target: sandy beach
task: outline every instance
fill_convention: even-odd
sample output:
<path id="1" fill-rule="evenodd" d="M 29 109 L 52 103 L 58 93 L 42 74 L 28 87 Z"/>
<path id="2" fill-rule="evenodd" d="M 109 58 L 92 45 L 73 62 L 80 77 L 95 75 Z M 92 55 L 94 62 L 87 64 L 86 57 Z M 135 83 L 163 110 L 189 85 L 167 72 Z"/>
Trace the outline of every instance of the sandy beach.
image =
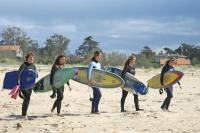
<path id="1" fill-rule="evenodd" d="M 0 133 L 72 133 L 116 133 L 200 133 L 200 82 L 199 83 L 200 76 L 197 72 L 193 74 L 187 73 L 185 75 L 181 81 L 182 87 L 183 87 L 181 91 L 177 85 L 174 86 L 174 96 L 170 108 L 171 112 L 163 112 L 160 107 L 167 94 L 159 95 L 158 90 L 150 89 L 148 94 L 145 96 L 139 96 L 140 102 L 140 107 L 145 110 L 141 112 L 136 112 L 133 100 L 133 95 L 129 93 L 127 98 L 125 107 L 128 112 L 124 113 L 120 112 L 121 88 L 111 89 L 101 89 L 102 93 L 102 97 L 99 109 L 101 113 L 100 115 L 90 114 L 91 103 L 89 100 L 89 95 L 92 94 L 89 87 L 72 81 L 70 81 L 72 89 L 71 93 L 66 85 L 65 90 L 61 113 L 65 116 L 63 117 L 59 117 L 51 114 L 50 110 L 55 99 L 51 99 L 50 96 L 51 92 L 43 93 L 32 93 L 31 100 L 28 111 L 28 120 L 20 120 L 22 99 L 18 97 L 16 100 L 12 99 L 8 96 L 9 90 L 0 90 Z M 148 79 L 156 74 L 151 70 L 150 72 L 141 70 L 137 72 L 136 77 L 145 83 Z M 0 83 L 1 89 L 5 72 L 13 69 L 9 68 L 0 68 Z M 49 73 L 49 70 L 43 70 L 39 71 L 39 78 Z M 23 127 L 16 128 L 18 123 Z"/>

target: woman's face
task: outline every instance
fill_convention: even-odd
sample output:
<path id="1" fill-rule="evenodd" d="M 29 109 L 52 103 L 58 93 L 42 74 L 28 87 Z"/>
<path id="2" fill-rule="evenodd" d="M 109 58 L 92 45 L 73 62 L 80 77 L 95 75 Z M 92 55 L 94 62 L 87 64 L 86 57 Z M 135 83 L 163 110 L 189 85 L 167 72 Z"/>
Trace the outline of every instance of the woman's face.
<path id="1" fill-rule="evenodd" d="M 173 66 L 175 66 L 177 64 L 177 60 L 172 60 L 174 61 L 170 61 L 170 65 Z"/>
<path id="2" fill-rule="evenodd" d="M 29 64 L 33 64 L 35 59 L 35 57 L 31 55 L 31 57 L 30 55 L 27 59 L 27 61 Z"/>
<path id="3" fill-rule="evenodd" d="M 99 62 L 100 60 L 101 62 L 102 56 L 102 54 L 99 54 L 99 55 L 94 58 Z"/>
<path id="4" fill-rule="evenodd" d="M 131 61 L 130 63 L 132 64 L 136 64 L 136 58 L 134 57 Z"/>
<path id="5" fill-rule="evenodd" d="M 67 59 L 66 57 L 63 57 L 59 59 L 59 61 L 60 65 L 64 65 L 66 63 Z"/>

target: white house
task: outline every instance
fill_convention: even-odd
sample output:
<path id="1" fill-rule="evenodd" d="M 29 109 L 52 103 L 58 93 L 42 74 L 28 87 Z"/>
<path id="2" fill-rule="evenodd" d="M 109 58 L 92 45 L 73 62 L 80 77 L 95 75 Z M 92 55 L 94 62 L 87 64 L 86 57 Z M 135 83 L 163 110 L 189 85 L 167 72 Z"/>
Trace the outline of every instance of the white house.
<path id="1" fill-rule="evenodd" d="M 0 56 L 15 57 L 23 57 L 23 53 L 22 49 L 20 45 L 0 45 Z"/>

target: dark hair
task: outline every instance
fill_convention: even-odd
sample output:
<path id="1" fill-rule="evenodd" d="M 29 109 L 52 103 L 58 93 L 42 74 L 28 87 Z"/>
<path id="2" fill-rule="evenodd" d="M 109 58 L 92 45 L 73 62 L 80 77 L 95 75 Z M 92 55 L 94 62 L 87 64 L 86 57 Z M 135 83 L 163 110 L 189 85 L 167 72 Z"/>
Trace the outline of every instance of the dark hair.
<path id="1" fill-rule="evenodd" d="M 95 59 L 95 57 L 99 56 L 101 53 L 99 51 L 95 51 L 91 60 L 92 61 L 96 60 Z"/>
<path id="2" fill-rule="evenodd" d="M 176 60 L 176 58 L 174 57 L 169 57 L 171 58 L 167 60 L 165 64 L 169 64 L 171 62 Z"/>
<path id="3" fill-rule="evenodd" d="M 53 65 L 53 67 L 56 65 L 60 65 L 60 61 L 59 63 L 60 58 L 64 58 L 63 57 L 67 58 L 67 56 L 63 54 L 62 54 L 58 56 L 55 61 Z"/>
<path id="4" fill-rule="evenodd" d="M 134 59 L 135 57 L 136 59 L 136 56 L 132 54 L 133 55 L 129 56 L 124 65 L 124 66 L 129 65 L 130 61 Z"/>
<path id="5" fill-rule="evenodd" d="M 28 58 L 31 56 L 35 57 L 35 54 L 32 52 L 30 52 L 26 55 L 25 60 L 26 61 L 28 61 Z"/>

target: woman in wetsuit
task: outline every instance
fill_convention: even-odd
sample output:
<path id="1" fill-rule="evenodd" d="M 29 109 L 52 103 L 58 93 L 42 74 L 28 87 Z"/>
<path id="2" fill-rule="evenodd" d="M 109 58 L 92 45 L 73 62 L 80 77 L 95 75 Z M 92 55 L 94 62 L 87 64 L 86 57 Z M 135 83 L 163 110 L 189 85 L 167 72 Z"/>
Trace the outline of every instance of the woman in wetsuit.
<path id="1" fill-rule="evenodd" d="M 130 56 L 129 57 L 125 63 L 124 66 L 122 73 L 122 78 L 125 79 L 125 75 L 127 72 L 132 74 L 135 75 L 136 71 L 135 72 L 136 57 L 137 56 L 132 55 Z M 128 91 L 125 90 L 125 88 L 122 89 L 121 105 L 121 112 L 126 112 L 126 110 L 124 108 L 125 101 L 128 94 Z M 133 94 L 134 98 L 135 107 L 136 111 L 143 111 L 143 109 L 140 109 L 139 106 L 138 94 L 136 92 Z"/>
<path id="2" fill-rule="evenodd" d="M 54 98 L 56 97 L 56 93 L 57 94 L 57 98 L 54 103 L 52 108 L 51 111 L 53 113 L 55 108 L 57 107 L 57 115 L 59 116 L 63 116 L 60 113 L 62 101 L 63 99 L 64 89 L 64 85 L 59 88 L 54 88 L 53 85 L 53 79 L 56 72 L 63 69 L 67 59 L 68 58 L 64 55 L 59 55 L 55 61 L 55 62 L 52 67 L 50 75 L 50 85 L 52 86 L 53 94 L 49 97 Z M 67 85 L 68 84 L 70 90 L 71 92 L 71 88 L 68 81 Z"/>
<path id="3" fill-rule="evenodd" d="M 175 66 L 177 62 L 177 61 L 175 57 L 171 57 L 167 62 L 166 60 L 166 63 L 164 67 L 162 68 L 160 80 L 161 85 L 163 85 L 164 75 L 165 73 L 171 71 L 175 71 L 174 65 Z M 172 97 L 173 99 L 173 86 L 171 85 L 164 88 L 164 89 L 167 94 L 167 96 L 164 101 L 161 107 L 162 110 L 165 111 L 169 111 L 169 107 L 171 100 Z M 163 90 L 162 88 L 158 91 L 160 91 L 160 94 L 162 94 Z M 178 83 L 180 87 L 181 88 L 182 88 L 179 82 Z"/>

